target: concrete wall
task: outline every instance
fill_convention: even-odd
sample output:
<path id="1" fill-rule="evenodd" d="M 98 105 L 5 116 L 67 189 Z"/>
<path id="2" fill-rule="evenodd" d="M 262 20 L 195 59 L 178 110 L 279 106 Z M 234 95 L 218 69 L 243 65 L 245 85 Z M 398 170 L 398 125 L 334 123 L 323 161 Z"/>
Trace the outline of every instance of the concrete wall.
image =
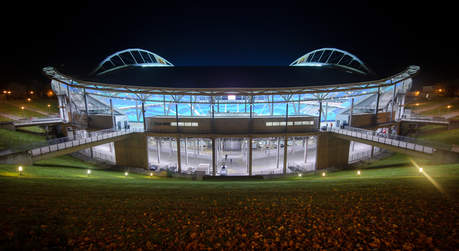
<path id="1" fill-rule="evenodd" d="M 377 116 L 374 114 L 356 114 L 352 116 L 352 127 L 359 127 L 361 128 L 377 126 L 375 125 L 380 124 L 387 123 L 393 121 L 393 119 L 391 120 L 390 116 L 390 112 L 379 112 Z M 393 117 L 395 114 L 394 112 Z"/>
<path id="2" fill-rule="evenodd" d="M 176 122 L 176 118 L 154 117 L 146 117 L 147 130 L 150 132 L 161 133 L 206 133 L 229 134 L 261 133 L 274 133 L 297 132 L 303 132 L 316 131 L 317 125 L 317 118 L 313 117 L 289 117 L 287 121 L 314 121 L 312 125 L 275 126 L 266 126 L 266 122 L 284 122 L 285 118 L 280 117 L 276 118 L 234 118 L 227 118 L 217 117 L 213 119 L 209 118 L 189 117 L 179 118 L 179 122 L 198 122 L 198 127 L 186 126 L 182 126 L 178 127 L 169 125 L 172 122 Z"/>
<path id="3" fill-rule="evenodd" d="M 131 134 L 127 139 L 117 141 L 114 143 L 115 149 L 116 164 L 119 166 L 128 167 L 143 168 L 147 169 L 148 167 L 147 138 L 145 134 L 141 133 Z"/>
<path id="4" fill-rule="evenodd" d="M 348 165 L 349 151 L 350 141 L 338 138 L 327 132 L 323 132 L 318 136 L 317 149 L 317 170 L 323 169 L 334 168 L 340 169 L 344 168 Z"/>

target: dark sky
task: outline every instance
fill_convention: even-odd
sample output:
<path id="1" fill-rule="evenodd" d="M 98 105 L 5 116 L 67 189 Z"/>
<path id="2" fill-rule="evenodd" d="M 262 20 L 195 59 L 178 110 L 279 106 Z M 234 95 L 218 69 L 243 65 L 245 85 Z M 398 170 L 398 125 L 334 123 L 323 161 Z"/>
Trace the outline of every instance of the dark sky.
<path id="1" fill-rule="evenodd" d="M 457 14 L 454 7 L 444 4 L 436 6 L 433 0 L 424 5 L 421 0 L 407 3 L 384 1 L 368 1 L 373 3 L 348 1 L 330 2 L 326 1 L 321 5 L 311 4 L 307 1 L 276 1 L 284 4 L 272 5 L 268 1 L 258 2 L 246 1 L 241 4 L 224 6 L 206 3 L 196 4 L 193 0 L 185 3 L 170 1 L 151 1 L 147 4 L 133 1 L 86 3 L 77 0 L 72 4 L 62 0 L 59 4 L 41 1 L 35 4 L 20 2 L 4 8 L 1 19 L 3 51 L 0 80 L 2 85 L 12 82 L 27 83 L 38 81 L 46 84 L 47 80 L 40 71 L 45 66 L 60 66 L 69 71 L 80 73 L 90 72 L 98 63 L 111 53 L 128 48 L 143 48 L 158 54 L 177 66 L 196 65 L 288 65 L 297 58 L 314 49 L 325 47 L 335 47 L 355 54 L 379 75 L 383 77 L 402 70 L 411 64 L 421 65 L 422 72 L 417 78 L 417 82 L 431 82 L 459 78 L 458 65 Z M 159 3 L 168 2 L 167 6 Z"/>

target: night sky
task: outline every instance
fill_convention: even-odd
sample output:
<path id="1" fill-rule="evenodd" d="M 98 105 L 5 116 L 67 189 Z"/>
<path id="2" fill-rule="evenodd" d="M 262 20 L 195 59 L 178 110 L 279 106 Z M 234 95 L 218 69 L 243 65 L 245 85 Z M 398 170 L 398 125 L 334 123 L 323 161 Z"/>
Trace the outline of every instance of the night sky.
<path id="1" fill-rule="evenodd" d="M 16 83 L 50 85 L 40 70 L 45 66 L 57 66 L 77 74 L 88 74 L 99 62 L 112 53 L 127 48 L 141 48 L 155 52 L 177 66 L 216 65 L 287 65 L 309 51 L 324 47 L 334 47 L 354 53 L 381 77 L 401 71 L 411 64 L 421 65 L 422 73 L 415 79 L 419 83 L 428 83 L 459 78 L 457 71 L 459 64 L 457 31 L 457 14 L 451 5 L 432 6 L 418 1 L 402 5 L 396 2 L 382 1 L 378 3 L 356 3 L 352 1 L 328 2 L 322 5 L 314 5 L 309 3 L 281 1 L 284 5 L 270 5 L 269 1 L 220 6 L 209 4 L 194 4 L 169 1 L 167 5 L 160 5 L 157 0 L 144 5 L 130 0 L 117 5 L 114 1 L 103 3 L 85 3 L 78 1 L 71 5 L 64 1 L 60 4 L 40 2 L 33 5 L 23 2 L 3 8 L 3 12 L 13 15 L 1 15 L 3 50 L 0 84 Z"/>

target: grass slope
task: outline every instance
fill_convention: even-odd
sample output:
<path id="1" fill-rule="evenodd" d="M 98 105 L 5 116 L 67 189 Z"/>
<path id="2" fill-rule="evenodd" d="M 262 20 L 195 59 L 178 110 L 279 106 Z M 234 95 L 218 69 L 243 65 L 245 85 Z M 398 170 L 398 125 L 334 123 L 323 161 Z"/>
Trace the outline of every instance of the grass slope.
<path id="1" fill-rule="evenodd" d="M 439 183 L 446 195 L 442 194 L 422 175 L 412 166 L 378 169 L 364 169 L 360 177 L 353 171 L 330 173 L 325 176 L 291 177 L 268 181 L 224 182 L 195 181 L 152 177 L 134 174 L 124 177 L 122 172 L 96 170 L 88 177 L 85 168 L 65 168 L 26 166 L 24 176 L 19 177 L 15 166 L 3 165 L 0 169 L 0 196 L 5 199 L 0 201 L 1 224 L 0 249 L 40 249 L 44 247 L 64 249 L 100 249 L 104 248 L 123 249 L 223 249 L 295 248 L 300 249 L 342 247 L 346 249 L 402 249 L 431 249 L 435 247 L 446 249 L 455 246 L 457 238 L 455 231 L 458 214 L 455 209 L 458 205 L 459 165 L 449 165 L 425 167 L 425 171 Z M 78 160 L 66 160 L 77 165 Z"/>

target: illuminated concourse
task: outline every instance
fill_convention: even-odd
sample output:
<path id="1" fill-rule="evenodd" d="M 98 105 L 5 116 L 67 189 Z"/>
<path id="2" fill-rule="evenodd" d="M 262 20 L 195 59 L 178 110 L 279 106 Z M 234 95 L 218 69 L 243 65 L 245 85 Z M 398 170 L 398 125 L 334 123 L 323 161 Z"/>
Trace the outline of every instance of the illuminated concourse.
<path id="1" fill-rule="evenodd" d="M 76 77 L 55 67 L 47 67 L 43 69 L 59 99 L 61 118 L 70 124 L 75 134 L 85 131 L 105 129 L 125 130 L 135 128 L 142 130 L 143 134 L 105 146 L 94 147 L 94 151 L 98 149 L 111 157 L 117 165 L 184 173 L 200 173 L 210 175 L 237 175 L 282 174 L 311 171 L 347 165 L 356 152 L 374 152 L 374 148 L 365 144 L 346 141 L 323 133 L 324 129 L 348 126 L 370 129 L 392 134 L 398 133 L 394 123 L 404 114 L 405 93 L 411 88 L 411 77 L 418 72 L 419 66 L 410 66 L 396 75 L 380 78 L 353 54 L 334 48 L 324 48 L 309 52 L 287 66 L 254 67 L 218 67 L 176 66 L 160 56 L 146 50 L 130 49 L 114 53 L 101 62 L 90 75 Z M 335 156 L 336 162 L 327 160 Z"/>

